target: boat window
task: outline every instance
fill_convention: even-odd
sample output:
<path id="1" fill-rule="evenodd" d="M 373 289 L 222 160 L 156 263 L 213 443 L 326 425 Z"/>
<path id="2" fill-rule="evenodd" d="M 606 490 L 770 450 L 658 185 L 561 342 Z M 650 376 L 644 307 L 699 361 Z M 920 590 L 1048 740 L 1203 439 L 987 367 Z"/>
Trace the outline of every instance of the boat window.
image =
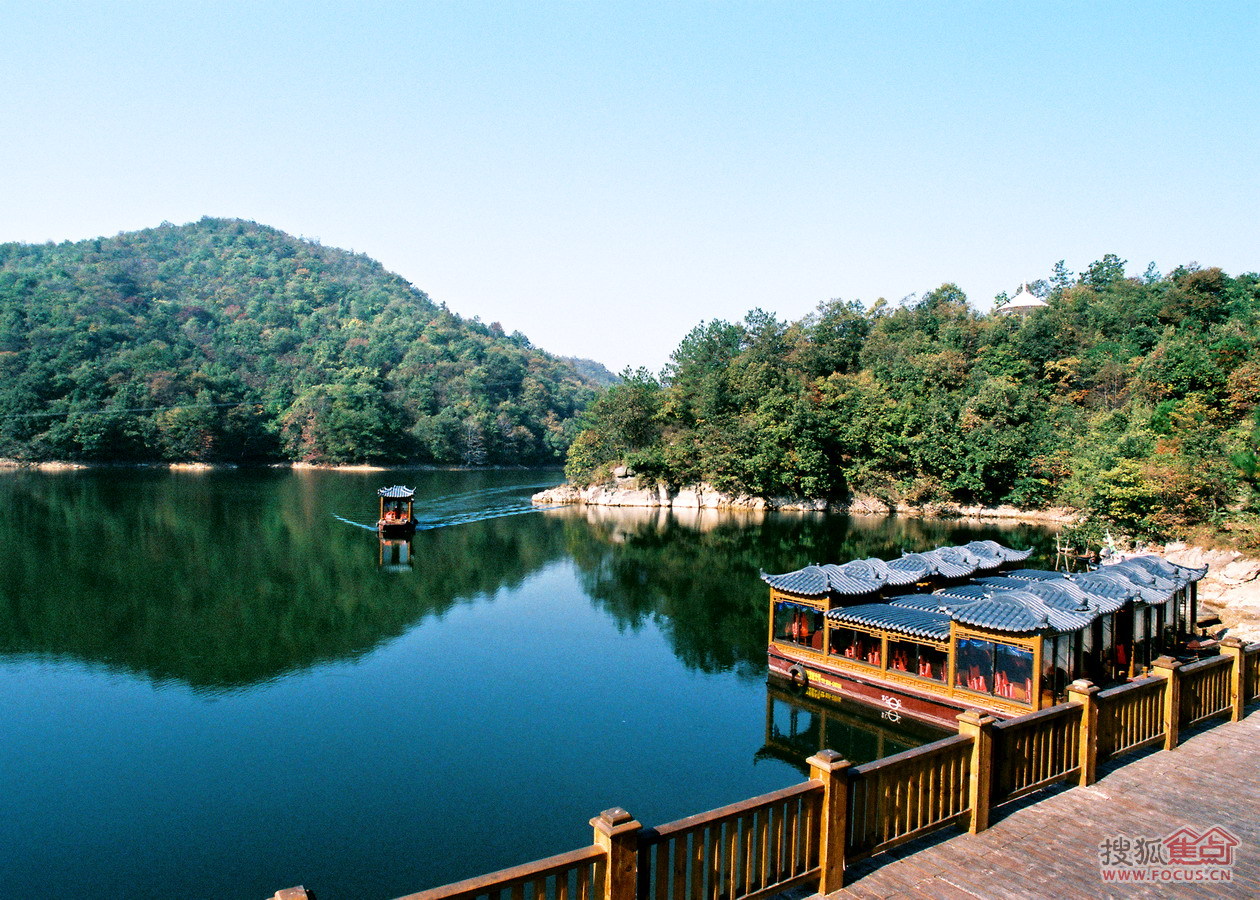
<path id="1" fill-rule="evenodd" d="M 888 645 L 888 670 L 917 676 L 943 682 L 946 674 L 947 656 L 945 652 L 911 640 L 890 639 Z"/>
<path id="2" fill-rule="evenodd" d="M 1153 610 L 1149 606 L 1135 610 L 1134 617 L 1134 661 L 1140 667 L 1144 667 L 1150 664 L 1152 657 L 1152 626 Z"/>
<path id="3" fill-rule="evenodd" d="M 1065 695 L 1067 684 L 1077 677 L 1081 668 L 1081 632 L 1070 633 L 1043 638 L 1043 672 L 1042 690 L 1058 698 Z"/>
<path id="4" fill-rule="evenodd" d="M 993 664 L 994 644 L 990 641 L 978 639 L 960 639 L 957 644 L 957 668 L 956 683 L 971 690 L 992 694 L 993 682 Z"/>
<path id="5" fill-rule="evenodd" d="M 918 675 L 938 682 L 945 682 L 948 662 L 948 655 L 946 651 L 928 646 L 920 646 L 919 650 Z"/>
<path id="6" fill-rule="evenodd" d="M 881 665 L 881 639 L 865 632 L 850 628 L 836 628 L 831 631 L 832 636 L 830 648 L 830 653 L 860 662 L 877 666 Z"/>
<path id="7" fill-rule="evenodd" d="M 824 631 L 824 616 L 820 610 L 789 602 L 780 602 L 775 605 L 774 620 L 774 641 L 796 644 L 811 649 L 821 650 Z"/>
<path id="8" fill-rule="evenodd" d="M 919 645 L 910 641 L 890 639 L 888 643 L 888 670 L 910 674 L 917 674 L 919 653 Z"/>
<path id="9" fill-rule="evenodd" d="M 994 693 L 998 696 L 1019 702 L 1029 703 L 1032 699 L 1033 654 L 1031 650 L 1000 644 L 995 644 L 994 679 Z"/>

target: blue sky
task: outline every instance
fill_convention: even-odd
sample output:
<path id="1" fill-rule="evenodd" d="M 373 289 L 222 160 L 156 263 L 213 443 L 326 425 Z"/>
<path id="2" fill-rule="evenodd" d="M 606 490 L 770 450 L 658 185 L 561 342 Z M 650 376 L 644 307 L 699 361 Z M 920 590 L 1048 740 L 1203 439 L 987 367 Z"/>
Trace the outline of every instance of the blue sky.
<path id="1" fill-rule="evenodd" d="M 22 3 L 0 0 L 0 241 L 73 240 L 212 215 L 247 218 L 373 256 L 461 314 L 498 322 L 554 352 L 658 370 L 686 332 L 703 319 L 737 319 L 758 306 L 793 320 L 829 298 L 893 301 L 954 280 L 980 310 L 1063 259 L 1076 272 L 1110 251 L 1128 260 L 1131 274 L 1196 261 L 1235 273 L 1260 269 L 1260 2 L 793 3 Z"/>

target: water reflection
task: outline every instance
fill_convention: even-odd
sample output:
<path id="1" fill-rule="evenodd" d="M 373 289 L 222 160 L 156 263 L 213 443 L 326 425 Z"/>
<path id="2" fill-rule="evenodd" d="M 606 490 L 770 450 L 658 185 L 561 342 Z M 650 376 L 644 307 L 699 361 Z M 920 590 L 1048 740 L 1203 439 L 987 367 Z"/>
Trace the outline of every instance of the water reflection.
<path id="1" fill-rule="evenodd" d="M 790 765 L 806 777 L 809 773 L 808 758 L 823 749 L 835 750 L 852 763 L 861 763 L 883 758 L 947 736 L 947 732 L 901 717 L 893 719 L 866 705 L 840 702 L 818 692 L 794 690 L 771 683 L 767 687 L 765 722 L 765 744 L 756 754 L 758 759 L 777 759 Z"/>
<path id="2" fill-rule="evenodd" d="M 755 677 L 765 671 L 765 590 L 757 573 L 873 555 L 888 557 L 936 543 L 992 537 L 1020 546 L 1051 540 L 1040 531 L 917 520 L 695 510 L 572 508 L 476 520 L 478 497 L 527 496 L 537 483 L 537 473 L 426 473 L 417 496 L 417 515 L 444 515 L 461 524 L 419 532 L 411 541 L 380 541 L 372 560 L 375 538 L 332 517 L 361 520 L 374 514 L 377 476 L 342 473 L 242 472 L 178 475 L 163 471 L 125 470 L 57 475 L 11 473 L 0 479 L 0 499 L 8 513 L 0 524 L 0 653 L 76 658 L 208 689 L 237 689 L 329 661 L 356 658 L 458 603 L 492 597 L 559 559 L 571 560 L 586 596 L 624 631 L 653 622 L 664 631 L 676 656 L 691 669 Z"/>
<path id="3" fill-rule="evenodd" d="M 410 539 L 394 539 L 390 540 L 382 538 L 379 541 L 378 566 L 384 571 L 398 573 L 410 572 L 413 567 L 412 560 L 412 545 Z"/>
<path id="4" fill-rule="evenodd" d="M 0 473 L 0 774 L 7 815 L 0 820 L 0 870 L 12 895 L 168 897 L 171 883 L 194 883 L 202 897 L 266 897 L 285 884 L 308 883 L 324 898 L 394 896 L 571 849 L 590 839 L 589 816 L 617 804 L 658 825 L 797 782 L 803 759 L 826 742 L 857 761 L 900 746 L 886 723 L 856 724 L 791 697 L 776 702 L 765 686 L 767 593 L 757 570 L 789 571 L 805 564 L 991 536 L 1021 547 L 1031 535 L 910 521 L 648 510 L 521 510 L 544 476 L 528 472 L 407 472 L 424 528 L 408 542 L 382 547 L 374 530 L 378 487 L 396 482 L 399 473 L 249 472 L 191 474 L 122 470 L 51 474 Z"/>

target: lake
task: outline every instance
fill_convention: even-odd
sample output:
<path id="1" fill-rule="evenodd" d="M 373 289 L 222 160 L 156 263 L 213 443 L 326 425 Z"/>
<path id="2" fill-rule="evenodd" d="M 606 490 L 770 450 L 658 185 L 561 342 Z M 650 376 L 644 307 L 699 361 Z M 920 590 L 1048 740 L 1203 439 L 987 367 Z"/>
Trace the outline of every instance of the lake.
<path id="1" fill-rule="evenodd" d="M 98 469 L 69 472 L 5 471 L 0 481 L 0 897 L 261 898 L 302 883 L 324 900 L 392 897 L 591 843 L 590 817 L 619 805 L 650 826 L 800 782 L 806 757 L 824 743 L 859 762 L 935 738 L 923 728 L 906 731 L 847 707 L 827 710 L 766 687 L 766 588 L 757 574 L 987 537 L 1052 553 L 1051 533 L 1032 527 L 967 527 L 958 523 L 820 515 L 530 508 L 529 494 L 560 481 L 559 471 L 170 471 L 163 469 Z M 377 488 L 398 482 L 416 487 L 420 529 L 410 544 L 382 547 L 374 531 Z"/>

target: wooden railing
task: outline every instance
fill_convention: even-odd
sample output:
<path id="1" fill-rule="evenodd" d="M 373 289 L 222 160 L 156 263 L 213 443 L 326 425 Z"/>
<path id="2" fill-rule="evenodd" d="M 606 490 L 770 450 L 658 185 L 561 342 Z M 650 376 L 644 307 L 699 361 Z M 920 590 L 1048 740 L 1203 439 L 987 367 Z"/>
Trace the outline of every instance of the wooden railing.
<path id="1" fill-rule="evenodd" d="M 970 763 L 973 741 L 970 736 L 959 735 L 849 769 L 846 859 L 853 861 L 870 856 L 965 817 L 968 813 Z"/>
<path id="2" fill-rule="evenodd" d="M 1101 691 L 1096 696 L 1098 707 L 1098 740 L 1097 759 L 1102 761 L 1164 741 L 1163 711 L 1168 680 L 1163 677 L 1148 677 Z"/>
<path id="3" fill-rule="evenodd" d="M 1080 729 L 1083 706 L 1077 703 L 1070 703 L 994 724 L 993 730 L 993 783 L 990 796 L 992 802 L 998 803 L 1018 797 L 1078 774 L 1080 770 Z"/>
<path id="4" fill-rule="evenodd" d="M 606 857 L 604 848 L 593 845 L 582 849 L 429 890 L 408 895 L 400 900 L 474 900 L 479 897 L 494 900 L 595 900 L 604 896 Z"/>
<path id="5" fill-rule="evenodd" d="M 1231 671 L 1234 663 L 1230 657 L 1223 656 L 1202 660 L 1184 665 L 1180 673 L 1180 714 L 1179 723 L 1181 727 L 1193 726 L 1215 716 L 1229 714 L 1232 708 L 1231 691 Z"/>
<path id="6" fill-rule="evenodd" d="M 1244 693 L 1244 702 L 1260 700 L 1260 642 L 1251 645 L 1246 649 L 1245 660 Z"/>
<path id="7" fill-rule="evenodd" d="M 639 836 L 637 870 L 637 900 L 745 900 L 785 890 L 818 877 L 819 831 L 824 789 L 821 783 L 812 781 L 643 832 Z"/>
<path id="8" fill-rule="evenodd" d="M 993 807 L 1064 779 L 1087 785 L 1096 780 L 1098 763 L 1161 742 L 1166 749 L 1176 747 L 1182 727 L 1225 716 L 1238 722 L 1249 702 L 1260 700 L 1260 645 L 1225 639 L 1220 657 L 1186 664 L 1162 657 L 1153 664 L 1154 674 L 1104 691 L 1085 681 L 1068 687 L 1069 703 L 1003 722 L 971 710 L 958 717 L 960 734 L 875 762 L 853 767 L 830 749 L 810 757 L 811 779 L 802 784 L 653 829 L 645 829 L 622 809 L 609 809 L 593 820 L 594 844 L 566 854 L 407 896 L 405 900 L 752 900 L 809 882 L 825 895 L 843 887 L 845 866 L 950 824 L 964 824 L 972 833 L 986 829 Z M 278 892 L 272 900 L 310 900 L 311 895 L 301 887 Z"/>

